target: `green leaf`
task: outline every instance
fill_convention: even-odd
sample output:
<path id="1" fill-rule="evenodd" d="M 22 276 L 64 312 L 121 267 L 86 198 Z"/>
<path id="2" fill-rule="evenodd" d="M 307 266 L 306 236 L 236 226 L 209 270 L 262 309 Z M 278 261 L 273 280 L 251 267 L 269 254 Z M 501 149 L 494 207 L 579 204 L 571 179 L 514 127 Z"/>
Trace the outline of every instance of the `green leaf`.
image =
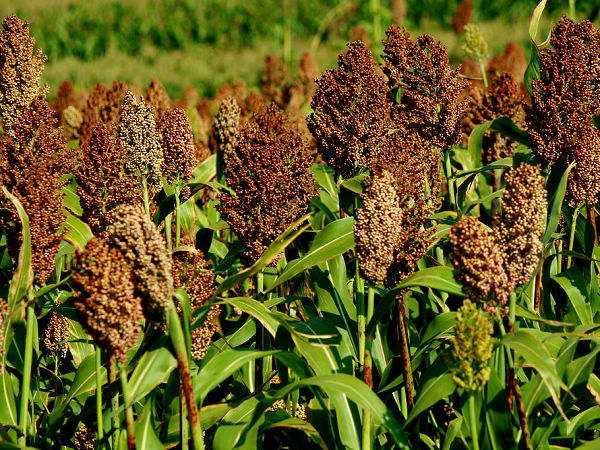
<path id="1" fill-rule="evenodd" d="M 0 376 L 0 422 L 1 424 L 17 426 L 18 422 L 14 391 L 10 373 L 5 369 Z"/>
<path id="2" fill-rule="evenodd" d="M 531 48 L 531 54 L 529 62 L 524 75 L 524 83 L 527 90 L 530 96 L 534 95 L 533 94 L 532 82 L 536 80 L 540 79 L 541 63 L 539 52 L 536 45 L 532 43 Z"/>
<path id="3" fill-rule="evenodd" d="M 66 399 L 64 403 L 68 403 L 71 399 L 75 398 L 84 393 L 96 389 L 96 381 L 95 352 L 83 360 L 78 368 Z M 102 386 L 107 380 L 107 373 L 106 369 L 103 365 L 100 370 L 100 378 Z"/>
<path id="4" fill-rule="evenodd" d="M 479 167 L 481 163 L 482 159 L 482 152 L 484 135 L 492 125 L 492 121 L 489 121 L 478 125 L 472 130 L 468 140 L 468 149 L 471 160 L 473 167 Z"/>
<path id="5" fill-rule="evenodd" d="M 445 371 L 430 378 L 421 386 L 417 394 L 415 403 L 406 420 L 406 426 L 421 413 L 429 408 L 440 400 L 448 397 L 453 393 L 456 388 L 452 375 L 447 368 Z"/>
<path id="6" fill-rule="evenodd" d="M 230 404 L 224 403 L 218 403 L 220 404 L 209 405 L 202 407 L 199 413 L 201 429 L 204 431 L 210 428 L 226 415 L 232 408 Z"/>
<path id="7" fill-rule="evenodd" d="M 166 347 L 158 347 L 143 354 L 130 377 L 128 383 L 130 394 L 132 404 L 144 397 L 162 382 L 166 382 L 169 375 L 177 365 L 177 361 Z"/>
<path id="8" fill-rule="evenodd" d="M 359 194 L 361 194 L 363 190 L 363 185 L 364 181 L 368 176 L 368 174 L 364 173 L 351 178 L 346 179 L 341 182 L 340 185 L 353 192 Z"/>
<path id="9" fill-rule="evenodd" d="M 576 162 L 574 161 L 564 170 L 558 166 L 555 167 L 550 176 L 546 185 L 546 189 L 549 193 L 553 193 L 548 197 L 548 201 L 551 205 L 550 213 L 548 217 L 548 221 L 545 233 L 542 241 L 544 245 L 548 244 L 560 221 L 563 201 L 565 196 L 569 175 Z M 561 176 L 555 191 L 550 190 L 550 185 L 556 174 Z"/>
<path id="10" fill-rule="evenodd" d="M 457 313 L 454 311 L 440 313 L 430 322 L 422 336 L 420 346 L 423 346 L 433 339 L 437 339 L 448 336 L 450 331 L 453 330 L 456 323 L 456 319 Z"/>
<path id="11" fill-rule="evenodd" d="M 559 376 L 554 362 L 546 346 L 534 335 L 532 330 L 521 330 L 514 334 L 507 334 L 502 339 L 502 344 L 512 349 L 524 359 L 526 365 L 536 369 L 550 393 L 558 410 L 566 419 L 559 396 L 561 387 L 567 390 L 567 386 L 562 381 Z"/>
<path id="12" fill-rule="evenodd" d="M 27 293 L 33 283 L 33 274 L 31 262 L 31 240 L 29 220 L 27 215 L 20 201 L 14 196 L 4 187 L 2 187 L 3 193 L 14 205 L 22 225 L 21 238 L 22 240 L 18 258 L 17 267 L 11 280 L 8 295 L 8 304 L 12 312 L 18 303 Z"/>
<path id="13" fill-rule="evenodd" d="M 577 266 L 572 266 L 571 268 L 556 275 L 552 276 L 552 279 L 557 282 L 567 295 L 567 298 L 573 308 L 577 318 L 579 319 L 579 324 L 587 325 L 591 325 L 593 322 L 591 306 L 588 301 L 587 288 L 587 284 L 581 271 Z M 571 317 L 566 317 L 566 321 L 572 319 Z"/>
<path id="14" fill-rule="evenodd" d="M 425 287 L 434 289 L 463 297 L 462 287 L 454 278 L 455 271 L 451 267 L 445 266 L 436 266 L 434 267 L 422 269 L 407 277 L 387 295 L 395 295 L 401 290 L 412 287 Z"/>
<path id="15" fill-rule="evenodd" d="M 218 287 L 215 293 L 217 295 L 230 289 L 238 285 L 241 281 L 254 275 L 267 266 L 289 245 L 303 232 L 308 228 L 308 224 L 298 230 L 294 231 L 300 224 L 308 219 L 309 215 L 305 215 L 292 224 L 282 235 L 273 241 L 273 242 L 257 261 L 252 266 L 233 275 L 225 279 Z"/>
<path id="16" fill-rule="evenodd" d="M 93 234 L 89 226 L 84 222 L 74 215 L 68 214 L 65 225 L 68 231 L 67 232 L 63 239 L 71 244 L 75 247 L 80 249 L 84 249 L 88 241 L 93 238 Z"/>
<path id="17" fill-rule="evenodd" d="M 354 236 L 353 227 L 355 222 L 352 217 L 347 217 L 330 223 L 321 230 L 315 237 L 307 253 L 301 258 L 290 262 L 281 275 L 274 283 L 273 288 L 290 279 L 301 272 L 344 253 L 354 246 Z"/>
<path id="18" fill-rule="evenodd" d="M 511 118 L 507 117 L 500 117 L 493 120 L 491 126 L 492 129 L 498 132 L 504 136 L 509 138 L 527 147 L 531 146 L 530 138 L 528 133 L 517 126 Z"/>
<path id="19" fill-rule="evenodd" d="M 458 417 L 451 421 L 446 432 L 443 443 L 442 450 L 451 450 L 451 445 L 461 433 L 461 431 L 463 424 L 463 417 Z"/>
<path id="20" fill-rule="evenodd" d="M 135 436 L 137 448 L 151 450 L 162 450 L 164 447 L 157 435 L 152 422 L 152 408 L 150 401 L 145 404 L 141 417 L 135 422 Z"/>
<path id="21" fill-rule="evenodd" d="M 232 298 L 223 298 L 222 303 L 231 305 L 238 308 L 242 311 L 259 320 L 266 330 L 274 337 L 276 336 L 276 332 L 280 322 L 279 322 L 264 304 L 251 298 L 243 297 L 236 297 Z"/>
<path id="22" fill-rule="evenodd" d="M 534 10 L 534 11 L 530 20 L 529 29 L 529 37 L 534 44 L 537 36 L 539 24 L 542 14 L 546 5 L 547 0 L 541 0 Z"/>
<path id="23" fill-rule="evenodd" d="M 309 423 L 297 418 L 289 416 L 283 419 L 266 420 L 262 428 L 265 431 L 272 428 L 288 428 L 300 431 L 304 433 L 321 449 L 327 449 L 327 446 L 316 429 Z"/>
<path id="24" fill-rule="evenodd" d="M 258 351 L 246 349 L 229 349 L 215 356 L 202 367 L 198 375 L 194 380 L 194 392 L 195 398 L 201 401 L 216 387 L 243 366 L 249 362 L 261 358 L 273 355 L 278 351 Z"/>

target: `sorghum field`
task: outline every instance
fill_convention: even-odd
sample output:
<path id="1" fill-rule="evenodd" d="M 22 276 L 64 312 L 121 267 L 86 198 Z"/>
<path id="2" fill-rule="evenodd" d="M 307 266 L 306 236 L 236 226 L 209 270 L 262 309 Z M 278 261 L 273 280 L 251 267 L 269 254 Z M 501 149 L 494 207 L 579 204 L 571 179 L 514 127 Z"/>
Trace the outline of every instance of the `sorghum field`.
<path id="1" fill-rule="evenodd" d="M 265 3 L 265 23 L 254 20 L 245 28 L 243 3 L 219 9 L 219 2 L 165 1 L 152 4 L 148 21 L 129 4 L 103 3 L 107 13 L 85 16 L 74 6 L 65 13 L 37 12 L 37 41 L 26 16 L 10 13 L 2 20 L 0 39 L 0 449 L 412 449 L 600 449 L 600 252 L 597 209 L 600 190 L 600 31 L 593 2 L 511 2 L 505 13 L 522 18 L 487 40 L 485 22 L 503 13 L 484 2 L 379 2 L 301 2 Z M 195 71 L 179 69 L 170 90 L 156 77 L 147 85 L 119 81 L 83 86 L 78 80 L 48 87 L 43 70 L 71 57 L 83 65 L 116 46 L 130 58 L 148 58 L 148 44 L 164 54 L 190 48 L 189 40 L 241 46 L 251 34 L 263 40 L 281 39 L 280 54 L 269 54 L 253 80 L 181 86 L 177 80 Z M 351 36 L 329 67 L 320 67 L 314 53 L 299 51 L 292 30 L 318 52 L 341 36 Z M 438 30 L 446 23 L 455 44 L 447 47 L 430 34 L 414 34 L 428 7 Z M 221 30 L 199 19 L 199 8 L 221 14 L 236 31 L 228 44 L 219 40 Z M 518 23 L 525 42 L 509 41 Z M 207 74 L 218 60 L 201 61 Z M 270 25 L 282 13 L 280 28 Z"/>

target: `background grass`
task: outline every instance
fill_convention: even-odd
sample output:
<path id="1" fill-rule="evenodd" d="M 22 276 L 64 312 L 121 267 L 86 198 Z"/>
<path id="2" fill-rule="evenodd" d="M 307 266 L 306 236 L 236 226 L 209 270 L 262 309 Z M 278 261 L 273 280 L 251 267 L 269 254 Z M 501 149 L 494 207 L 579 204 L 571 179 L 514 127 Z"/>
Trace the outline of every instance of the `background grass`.
<path id="1" fill-rule="evenodd" d="M 15 13 L 30 23 L 32 34 L 49 58 L 43 80 L 51 85 L 51 95 L 65 79 L 71 79 L 76 86 L 89 89 L 97 82 L 111 83 L 115 79 L 146 86 L 152 78 L 159 78 L 172 96 L 179 96 L 187 85 L 192 85 L 203 95 L 211 95 L 221 84 L 240 78 L 252 85 L 258 83 L 265 56 L 271 52 L 286 56 L 285 46 L 291 49 L 288 65 L 293 70 L 303 51 L 313 50 L 321 70 L 334 66 L 339 52 L 344 48 L 353 27 L 359 26 L 372 36 L 373 13 L 369 1 L 265 0 L 250 2 L 239 0 L 205 0 L 201 1 L 185 0 L 97 0 L 92 2 L 70 0 L 5 0 L 0 3 L 0 14 L 4 16 Z M 482 0 L 474 0 L 473 20 L 480 25 L 490 47 L 490 55 L 501 52 L 508 40 L 515 40 L 527 49 L 527 23 L 537 0 L 527 0 L 486 2 Z M 405 24 L 414 34 L 430 33 L 447 45 L 456 65 L 463 57 L 461 50 L 462 37 L 455 34 L 450 25 L 459 0 L 408 0 Z M 391 1 L 380 1 L 379 16 L 382 31 L 392 24 Z M 596 18 L 597 12 L 593 2 L 580 0 L 576 3 L 580 16 Z M 564 1 L 550 1 L 549 9 L 565 13 L 568 3 Z M 320 28 L 323 34 L 318 49 L 311 45 Z M 551 23 L 546 20 L 541 31 L 550 29 Z"/>

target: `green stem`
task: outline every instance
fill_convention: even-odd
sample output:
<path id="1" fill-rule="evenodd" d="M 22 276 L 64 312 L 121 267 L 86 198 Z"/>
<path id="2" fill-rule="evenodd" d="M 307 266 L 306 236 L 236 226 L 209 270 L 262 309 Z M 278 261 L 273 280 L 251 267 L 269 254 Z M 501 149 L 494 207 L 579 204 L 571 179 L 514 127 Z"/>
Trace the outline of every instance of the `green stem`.
<path id="1" fill-rule="evenodd" d="M 127 372 L 126 365 L 121 363 L 120 368 L 120 377 L 121 387 L 125 409 L 126 426 L 127 434 L 128 450 L 135 450 L 136 447 L 134 422 L 133 411 L 130 395 L 128 387 Z"/>
<path id="2" fill-rule="evenodd" d="M 113 435 L 112 442 L 115 449 L 120 445 L 120 415 L 118 411 L 119 409 L 119 397 L 118 390 L 115 389 L 113 395 L 111 399 L 112 419 L 112 426 L 114 430 Z M 116 361 L 114 357 L 110 357 L 109 362 L 109 380 L 111 384 L 115 382 L 117 377 L 117 365 Z"/>
<path id="3" fill-rule="evenodd" d="M 574 239 L 576 228 L 577 223 L 577 219 L 579 212 L 579 208 L 575 208 L 572 219 L 570 234 L 568 250 L 570 252 L 574 251 L 573 250 Z M 571 267 L 572 259 L 571 255 L 569 254 L 567 258 L 566 269 L 568 269 Z"/>
<path id="4" fill-rule="evenodd" d="M 457 209 L 454 188 L 454 182 L 450 157 L 450 149 L 448 149 L 443 152 L 444 158 L 444 164 L 445 174 L 447 181 L 451 207 L 455 210 Z"/>
<path id="5" fill-rule="evenodd" d="M 359 262 L 357 258 L 356 263 L 355 288 L 355 299 L 357 307 L 358 336 L 359 340 L 359 364 L 361 369 L 363 368 L 366 345 L 366 319 L 365 315 L 366 311 L 365 304 L 364 285 L 364 281 L 360 275 Z"/>
<path id="6" fill-rule="evenodd" d="M 372 448 L 371 417 L 370 411 L 366 409 L 363 410 L 362 435 L 362 450 L 369 450 Z M 365 352 L 364 359 L 363 381 L 371 388 L 373 387 L 372 370 L 372 360 L 370 351 L 372 339 L 369 337 L 367 340 L 367 348 Z M 369 324 L 373 316 L 374 310 L 374 305 L 375 291 L 374 287 L 370 286 L 368 288 L 368 293 L 366 313 L 366 324 Z"/>
<path id="7" fill-rule="evenodd" d="M 96 404 L 97 426 L 97 433 L 98 441 L 103 440 L 104 434 L 102 400 L 102 394 L 101 371 L 101 349 L 96 345 L 96 353 L 95 357 L 96 369 Z"/>
<path id="8" fill-rule="evenodd" d="M 19 425 L 23 434 L 18 440 L 19 446 L 25 447 L 28 434 L 28 428 L 30 389 L 32 364 L 33 350 L 33 339 L 35 315 L 34 306 L 28 306 L 26 310 L 26 336 L 24 362 L 23 376 L 21 388 L 20 409 L 19 420 Z M 28 298 L 32 298 L 32 294 L 30 291 Z"/>
<path id="9" fill-rule="evenodd" d="M 168 214 L 164 219 L 165 223 L 165 237 L 167 242 L 167 246 L 169 253 L 172 253 L 172 214 Z"/>
<path id="10" fill-rule="evenodd" d="M 181 441 L 181 449 L 185 450 L 189 449 L 189 444 L 188 442 L 189 438 L 189 434 L 186 417 L 187 413 L 186 403 L 184 390 L 182 385 L 180 391 L 180 419 Z"/>
<path id="11" fill-rule="evenodd" d="M 398 315 L 401 350 L 403 365 L 403 373 L 405 380 L 405 385 L 407 400 L 407 405 L 409 410 L 413 408 L 414 403 L 415 393 L 414 383 L 412 371 L 412 365 L 410 351 L 410 347 L 408 329 L 406 321 L 406 314 L 404 304 L 404 299 L 400 297 L 398 304 Z"/>
<path id="12" fill-rule="evenodd" d="M 476 429 L 476 422 L 477 424 L 476 418 L 475 398 L 476 392 L 474 391 L 469 393 L 468 403 L 469 411 L 469 419 L 470 424 L 469 425 L 471 429 L 471 436 L 472 440 L 473 450 L 479 450 L 478 433 Z"/>
<path id="13" fill-rule="evenodd" d="M 480 56 L 478 59 L 480 70 L 482 75 L 482 79 L 484 84 L 485 89 L 487 90 L 488 86 L 488 82 L 487 75 L 485 67 L 483 60 L 484 59 Z"/>
<path id="14" fill-rule="evenodd" d="M 142 177 L 143 195 L 143 199 L 144 207 L 145 211 L 149 218 L 153 219 L 150 215 L 149 198 L 147 182 L 147 180 L 145 176 Z"/>
<path id="15" fill-rule="evenodd" d="M 576 0 L 569 0 L 569 15 L 572 20 L 576 20 L 576 10 L 575 6 Z"/>
<path id="16" fill-rule="evenodd" d="M 204 450 L 204 444 L 201 431 L 197 405 L 194 396 L 190 368 L 185 339 L 179 316 L 171 298 L 169 304 L 166 310 L 167 320 L 167 324 L 171 341 L 175 351 L 181 378 L 181 382 L 185 394 L 189 420 L 192 433 L 192 439 L 195 450 Z"/>
<path id="17" fill-rule="evenodd" d="M 516 322 L 516 301 L 517 297 L 515 292 L 510 293 L 509 302 L 509 313 L 510 327 L 515 328 Z"/>
<path id="18" fill-rule="evenodd" d="M 175 248 L 179 247 L 180 243 L 181 230 L 180 209 L 180 192 L 181 194 L 180 184 L 179 180 L 176 180 L 175 196 L 176 208 L 176 227 Z"/>

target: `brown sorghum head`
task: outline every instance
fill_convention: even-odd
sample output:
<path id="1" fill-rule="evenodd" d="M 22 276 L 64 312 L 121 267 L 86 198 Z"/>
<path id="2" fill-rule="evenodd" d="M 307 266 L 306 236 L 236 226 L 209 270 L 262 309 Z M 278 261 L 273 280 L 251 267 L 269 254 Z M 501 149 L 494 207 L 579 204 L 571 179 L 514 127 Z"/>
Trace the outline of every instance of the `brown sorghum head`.
<path id="1" fill-rule="evenodd" d="M 84 424 L 79 427 L 75 433 L 74 440 L 74 444 L 75 450 L 96 450 L 96 443 L 97 439 L 95 429 Z"/>
<path id="2" fill-rule="evenodd" d="M 357 222 L 354 226 L 354 232 L 356 244 L 356 254 L 359 261 L 359 266 L 363 277 L 373 285 L 381 284 L 385 280 L 388 270 L 394 259 L 394 252 L 399 239 L 402 216 L 399 200 L 395 185 L 396 181 L 392 173 L 386 170 L 372 174 L 372 180 L 366 185 L 362 195 L 362 207 L 357 210 Z"/>
<path id="3" fill-rule="evenodd" d="M 215 291 L 214 282 L 215 276 L 213 272 L 207 268 L 210 264 L 203 259 L 203 255 L 199 252 L 176 252 L 173 257 L 173 277 L 175 289 L 181 288 L 185 289 L 189 297 L 192 309 L 193 310 L 205 305 Z M 210 309 L 203 325 L 192 330 L 191 339 L 191 351 L 193 359 L 198 360 L 203 358 L 212 341 L 212 337 L 218 330 L 218 324 L 215 319 L 220 315 L 221 310 L 218 305 L 213 305 Z"/>
<path id="4" fill-rule="evenodd" d="M 472 12 L 473 6 L 471 0 L 463 0 L 458 6 L 453 17 L 452 16 L 451 23 L 454 31 L 458 34 L 463 33 L 465 26 L 471 22 Z"/>
<path id="5" fill-rule="evenodd" d="M 544 178 L 540 175 L 538 167 L 522 163 L 520 166 L 509 170 L 505 176 L 505 188 L 501 204 L 502 210 L 494 229 L 500 247 L 504 254 L 504 267 L 509 279 L 509 284 L 512 290 L 517 286 L 524 285 L 528 283 L 539 262 L 539 254 L 543 248 L 541 240 L 545 230 L 547 203 Z"/>
<path id="6" fill-rule="evenodd" d="M 477 308 L 476 304 L 467 299 L 458 311 L 455 328 L 455 333 L 451 340 L 451 349 L 448 360 L 456 385 L 466 390 L 471 391 L 481 390 L 488 380 L 491 372 L 489 365 L 493 350 L 494 343 L 493 332 L 493 323 L 488 314 Z"/>
<path id="7" fill-rule="evenodd" d="M 529 61 L 522 47 L 517 43 L 513 41 L 509 41 L 506 45 L 504 52 L 493 57 L 489 62 L 487 68 L 488 77 L 493 78 L 506 72 L 511 73 L 515 80 L 522 80 Z M 525 93 L 523 81 L 519 81 L 519 87 L 522 93 Z"/>
<path id="8" fill-rule="evenodd" d="M 70 338 L 70 326 L 68 320 L 57 311 L 51 311 L 49 314 L 50 317 L 44 330 L 44 337 L 42 341 L 45 352 L 49 355 L 62 359 L 66 358 L 68 350 L 68 345 L 66 341 Z"/>
<path id="9" fill-rule="evenodd" d="M 144 312 L 149 319 L 161 321 L 169 301 L 173 295 L 173 280 L 171 270 L 171 257 L 166 247 L 166 243 L 153 222 L 147 216 L 141 205 L 119 205 L 113 211 L 113 220 L 109 228 L 111 244 L 120 250 L 132 269 L 136 286 L 136 293 L 143 298 Z"/>
<path id="10" fill-rule="evenodd" d="M 59 129 L 53 113 L 43 97 L 37 97 L 32 103 L 19 111 L 18 119 L 13 124 L 10 137 L 6 136 L 0 140 L 0 185 L 5 186 L 22 204 L 29 218 L 32 247 L 32 267 L 38 283 L 44 283 L 55 268 L 54 259 L 59 247 L 60 241 L 65 232 L 63 225 L 66 219 L 63 208 L 61 188 L 69 182 L 60 178 L 71 169 L 73 152 L 67 149 L 66 141 Z M 0 206 L 4 210 L 0 212 L 0 226 L 9 232 L 8 244 L 11 257 L 17 258 L 21 243 L 21 225 L 15 208 L 4 196 L 0 196 Z"/>
<path id="11" fill-rule="evenodd" d="M 550 163 L 556 162 L 561 156 L 569 152 L 573 141 L 579 132 L 588 126 L 592 119 L 600 113 L 600 33 L 589 20 L 577 23 L 566 17 L 562 17 L 551 33 L 550 46 L 540 51 L 541 66 L 539 79 L 532 82 L 532 90 L 531 107 L 526 108 L 527 114 L 526 118 L 531 141 L 531 148 L 537 156 Z"/>
<path id="12" fill-rule="evenodd" d="M 146 106 L 143 99 L 136 102 L 134 94 L 126 92 L 121 106 L 120 119 L 118 130 L 120 140 L 127 154 L 127 161 L 125 167 L 128 173 L 145 178 L 151 188 L 156 189 L 159 185 L 162 174 L 163 156 L 160 137 L 157 129 L 152 107 Z"/>
<path id="13" fill-rule="evenodd" d="M 286 116 L 274 105 L 258 109 L 251 121 L 240 130 L 239 140 L 233 154 L 228 161 L 226 175 L 227 184 L 235 193 L 222 192 L 220 196 L 221 204 L 219 209 L 224 220 L 228 222 L 234 232 L 247 246 L 249 259 L 256 261 L 271 243 L 307 211 L 309 201 L 316 193 L 314 180 L 310 172 L 312 158 L 299 133 L 288 124 Z"/>
<path id="14" fill-rule="evenodd" d="M 114 81 L 109 89 L 100 82 L 94 87 L 81 111 L 82 115 L 82 122 L 79 131 L 79 136 L 82 143 L 90 138 L 92 132 L 96 125 L 100 122 L 110 126 L 112 124 L 118 124 L 120 119 L 120 110 L 124 95 L 127 90 L 127 86 L 122 81 Z"/>
<path id="15" fill-rule="evenodd" d="M 4 364 L 3 364 L 5 352 L 4 347 L 5 335 L 5 331 L 7 320 L 8 315 L 10 311 L 9 306 L 6 300 L 0 297 L 0 376 L 3 375 L 4 368 Z"/>
<path id="16" fill-rule="evenodd" d="M 78 131 L 83 121 L 83 117 L 80 111 L 73 106 L 68 106 L 62 111 L 61 118 L 64 125 L 64 130 L 65 134 L 68 139 L 77 139 L 79 135 L 78 136 Z"/>
<path id="17" fill-rule="evenodd" d="M 154 112 L 156 120 L 158 121 L 162 115 L 171 109 L 171 100 L 162 83 L 157 79 L 153 79 L 146 89 L 145 96 L 145 101 L 147 105 L 154 107 Z"/>
<path id="18" fill-rule="evenodd" d="M 271 54 L 265 58 L 265 66 L 261 78 L 261 91 L 266 100 L 274 103 L 284 110 L 289 99 L 289 91 L 288 93 L 289 83 L 287 69 L 283 61 L 277 55 Z"/>
<path id="19" fill-rule="evenodd" d="M 592 206 L 597 203 L 600 190 L 600 132 L 594 125 L 590 124 L 581 130 L 572 146 L 567 159 L 567 163 L 575 162 L 575 165 L 569 175 L 567 190 L 567 194 L 575 203 L 580 204 L 588 201 Z"/>
<path id="20" fill-rule="evenodd" d="M 64 126 L 65 122 L 63 116 L 63 112 L 67 107 L 75 105 L 76 101 L 75 93 L 75 89 L 71 81 L 67 80 L 59 85 L 58 91 L 56 96 L 50 103 L 51 108 L 55 111 L 56 115 L 58 118 L 60 126 Z"/>
<path id="21" fill-rule="evenodd" d="M 218 149 L 222 156 L 225 166 L 228 162 L 229 158 L 233 155 L 239 138 L 240 116 L 241 111 L 234 97 L 228 97 L 221 102 L 218 113 L 215 119 L 214 128 L 214 136 Z"/>
<path id="22" fill-rule="evenodd" d="M 128 260 L 119 249 L 112 246 L 108 241 L 94 236 L 87 244 L 84 250 L 79 250 L 76 254 L 72 280 L 75 300 L 74 304 L 84 328 L 99 346 L 122 363 L 126 360 L 126 354 L 135 344 L 139 335 L 139 323 L 143 317 L 142 300 L 135 293 L 134 277 Z"/>
<path id="23" fill-rule="evenodd" d="M 393 92 L 401 92 L 401 95 L 396 95 L 396 104 L 393 110 L 395 120 L 417 130 L 421 136 L 444 150 L 460 142 L 460 124 L 467 103 L 459 101 L 460 94 L 470 83 L 458 77 L 458 70 L 451 70 L 445 47 L 428 35 L 422 35 L 415 42 L 411 39 L 409 31 L 394 25 L 386 31 L 387 38 L 384 42 L 383 70 L 388 77 L 388 83 Z"/>
<path id="24" fill-rule="evenodd" d="M 15 15 L 5 17 L 2 23 L 3 30 L 0 31 L 0 116 L 5 134 L 11 136 L 13 124 L 18 121 L 21 110 L 29 106 L 40 93 L 40 77 L 44 68 L 44 63 L 47 58 L 43 53 L 41 49 L 35 50 L 35 39 L 29 36 L 29 23 L 21 20 Z"/>
<path id="25" fill-rule="evenodd" d="M 171 183 L 177 178 L 182 182 L 186 182 L 191 179 L 193 170 L 196 166 L 195 150 L 191 125 L 184 110 L 175 108 L 164 113 L 161 117 L 160 122 L 160 132 L 162 140 L 162 146 L 164 159 L 163 164 L 163 173 Z"/>
<path id="26" fill-rule="evenodd" d="M 523 97 L 519 87 L 510 73 L 505 73 L 491 79 L 488 90 L 476 86 L 470 90 L 469 106 L 462 123 L 463 132 L 468 136 L 477 125 L 501 117 L 510 117 L 519 127 L 525 127 L 523 105 Z M 492 130 L 488 130 L 484 135 L 482 151 L 482 162 L 486 165 L 498 160 L 512 156 L 519 144 Z"/>
<path id="27" fill-rule="evenodd" d="M 113 217 L 112 212 L 115 207 L 123 203 L 135 204 L 141 201 L 142 194 L 140 186 L 136 179 L 125 173 L 125 166 L 127 159 L 127 154 L 117 137 L 112 127 L 98 122 L 92 133 L 89 140 L 83 142 L 81 150 L 81 162 L 74 172 L 78 185 L 77 190 L 83 212 L 82 217 L 84 221 L 88 223 L 94 234 L 102 233 L 111 222 Z"/>
<path id="28" fill-rule="evenodd" d="M 406 0 L 392 0 L 391 8 L 392 22 L 395 24 L 402 24 L 406 18 L 407 10 Z"/>
<path id="29" fill-rule="evenodd" d="M 504 267 L 503 253 L 496 241 L 493 234 L 486 230 L 476 217 L 466 216 L 453 225 L 448 235 L 453 249 L 451 260 L 454 266 L 458 271 L 456 278 L 463 286 L 463 291 L 465 295 L 475 302 L 483 302 L 486 307 L 490 309 L 506 304 L 510 291 L 510 282 Z"/>
<path id="30" fill-rule="evenodd" d="M 316 141 L 318 151 L 326 162 L 345 177 L 349 177 L 372 165 L 385 145 L 386 138 L 389 127 L 391 103 L 388 97 L 389 90 L 384 79 L 378 72 L 371 52 L 363 42 L 357 41 L 348 44 L 348 51 L 339 56 L 337 69 L 325 71 L 317 82 L 317 88 L 310 104 L 314 112 L 307 118 L 307 124 Z"/>

